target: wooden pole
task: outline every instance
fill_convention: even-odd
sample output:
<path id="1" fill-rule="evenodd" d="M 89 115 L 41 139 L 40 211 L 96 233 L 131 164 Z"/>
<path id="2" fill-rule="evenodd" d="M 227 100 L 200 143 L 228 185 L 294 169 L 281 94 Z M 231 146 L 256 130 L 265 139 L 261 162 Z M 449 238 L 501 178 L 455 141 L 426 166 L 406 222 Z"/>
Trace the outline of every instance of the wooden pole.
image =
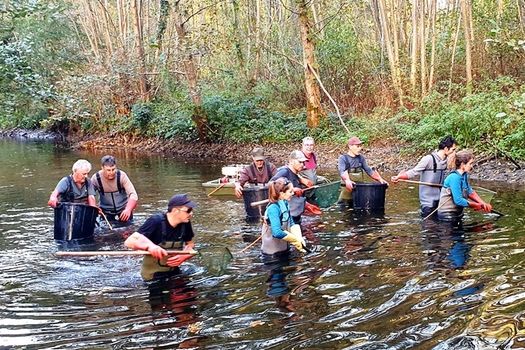
<path id="1" fill-rule="evenodd" d="M 227 183 L 223 183 L 212 191 L 207 195 L 209 197 L 219 190 L 227 184 L 229 183 L 229 182 Z"/>
<path id="2" fill-rule="evenodd" d="M 424 182 L 412 180 L 408 180 L 400 179 L 397 181 L 403 182 L 416 184 L 429 186 L 436 187 L 441 187 L 444 185 L 434 183 Z M 470 186 L 474 189 L 476 189 L 494 194 L 498 193 L 497 192 L 484 188 L 480 186 Z"/>
<path id="3" fill-rule="evenodd" d="M 242 253 L 243 253 L 250 248 L 254 246 L 257 242 L 261 240 L 262 236 L 262 233 L 258 238 L 246 247 L 239 252 Z"/>
<path id="4" fill-rule="evenodd" d="M 104 219 L 108 226 L 110 230 L 113 230 L 113 228 L 106 216 L 101 209 L 100 212 L 101 215 Z"/>
<path id="5" fill-rule="evenodd" d="M 78 257 L 101 256 L 132 256 L 151 255 L 150 251 L 138 250 L 125 250 L 121 251 L 61 251 L 54 253 L 58 257 Z M 179 250 L 167 250 L 168 255 L 195 255 L 199 253 L 194 250 L 187 251 Z"/>
<path id="6" fill-rule="evenodd" d="M 258 201 L 250 203 L 250 206 L 254 207 L 265 204 L 269 202 L 269 199 L 265 199 L 265 200 Z M 314 189 L 319 187 L 319 185 L 316 185 L 303 189 L 303 192 L 306 191 Z"/>

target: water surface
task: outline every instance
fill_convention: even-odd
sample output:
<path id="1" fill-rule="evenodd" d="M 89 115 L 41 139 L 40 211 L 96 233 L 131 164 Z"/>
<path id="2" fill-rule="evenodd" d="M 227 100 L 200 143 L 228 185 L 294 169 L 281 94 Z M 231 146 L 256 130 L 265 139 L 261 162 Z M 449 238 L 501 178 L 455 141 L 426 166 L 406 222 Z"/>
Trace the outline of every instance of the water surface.
<path id="1" fill-rule="evenodd" d="M 58 149 L 49 144 L 0 140 L 0 346 L 8 348 L 47 349 L 131 349 L 135 348 L 254 349 L 524 349 L 525 274 L 522 267 L 524 234 L 522 213 L 525 195 L 520 189 L 493 183 L 481 184 L 498 192 L 491 202 L 505 217 L 468 213 L 463 229 L 455 229 L 429 221 L 422 221 L 418 213 L 417 187 L 401 184 L 389 187 L 385 214 L 363 216 L 334 207 L 324 211 L 322 216 L 304 218 L 303 229 L 314 252 L 284 264 L 265 265 L 260 262 L 258 246 L 241 252 L 259 232 L 259 224 L 245 222 L 243 203 L 235 198 L 207 197 L 200 183 L 217 177 L 222 166 L 179 161 L 159 156 L 144 157 L 118 153 L 119 166 L 128 173 L 139 193 L 140 204 L 135 214 L 136 223 L 140 224 L 151 214 L 165 209 L 169 197 L 175 193 L 186 192 L 199 204 L 193 222 L 199 247 L 204 253 L 183 268 L 187 274 L 164 283 L 144 283 L 139 276 L 140 257 L 57 258 L 54 254 L 59 248 L 53 239 L 53 211 L 45 205 L 49 195 L 60 178 L 68 173 L 75 159 L 86 158 L 97 167 L 101 154 L 71 152 Z M 100 230 L 92 249 L 123 249 L 123 238 L 131 229 Z M 228 263 L 222 247 L 229 247 L 234 257 Z"/>

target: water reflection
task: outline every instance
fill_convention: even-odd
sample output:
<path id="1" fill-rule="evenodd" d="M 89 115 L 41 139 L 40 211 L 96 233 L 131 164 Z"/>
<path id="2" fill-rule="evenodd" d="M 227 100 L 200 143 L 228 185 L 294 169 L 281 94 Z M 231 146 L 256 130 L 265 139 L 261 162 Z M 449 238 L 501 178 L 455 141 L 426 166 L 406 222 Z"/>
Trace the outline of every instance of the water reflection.
<path id="1" fill-rule="evenodd" d="M 149 297 L 149 301 L 155 320 L 171 319 L 171 324 L 176 327 L 187 326 L 198 321 L 198 317 L 196 311 L 198 292 L 190 283 L 189 277 L 183 274 L 166 278 L 161 278 L 148 283 Z"/>
<path id="2" fill-rule="evenodd" d="M 104 226 L 96 229 L 94 246 L 67 247 L 71 249 L 120 250 L 124 238 L 152 214 L 165 209 L 167 199 L 174 193 L 187 192 L 198 204 L 193 222 L 197 246 L 204 253 L 189 264 L 184 276 L 153 284 L 144 283 L 139 275 L 141 258 L 128 257 L 58 258 L 53 254 L 60 248 L 53 240 L 53 211 L 45 205 L 50 191 L 75 159 L 84 158 L 96 163 L 102 154 L 58 150 L 48 145 L 24 144 L 1 141 L 0 146 L 0 236 L 0 346 L 8 348 L 41 349 L 62 348 L 89 349 L 116 348 L 303 349 L 404 349 L 523 348 L 525 289 L 523 207 L 525 193 L 518 189 L 500 186 L 492 204 L 506 215 L 498 220 L 478 213 L 468 213 L 463 227 L 449 228 L 420 220 L 417 187 L 399 186 L 388 189 L 384 215 L 361 215 L 335 207 L 324 210 L 322 216 L 304 217 L 303 231 L 314 253 L 266 267 L 260 260 L 258 245 L 242 252 L 260 233 L 259 223 L 246 222 L 243 203 L 236 198 L 208 198 L 200 183 L 217 177 L 222 164 L 190 163 L 157 156 L 137 157 L 127 154 L 117 154 L 120 165 L 134 181 L 140 198 L 134 226 L 109 230 Z M 483 184 L 490 189 L 495 184 Z"/>

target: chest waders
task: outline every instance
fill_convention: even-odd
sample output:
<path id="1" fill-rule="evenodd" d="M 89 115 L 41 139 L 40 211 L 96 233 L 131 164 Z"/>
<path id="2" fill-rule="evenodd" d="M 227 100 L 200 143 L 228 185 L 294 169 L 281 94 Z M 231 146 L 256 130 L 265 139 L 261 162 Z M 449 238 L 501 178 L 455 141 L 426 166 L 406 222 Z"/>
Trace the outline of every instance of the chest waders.
<path id="1" fill-rule="evenodd" d="M 263 169 L 261 173 L 256 167 L 254 163 L 250 164 L 247 168 L 247 172 L 249 177 L 248 183 L 255 185 L 259 184 L 264 185 L 269 182 L 269 180 L 271 177 L 271 167 L 269 162 L 265 161 L 265 166 L 261 169 Z M 262 175 L 266 175 L 267 179 L 263 182 L 259 182 L 257 177 L 257 173 L 259 173 L 262 177 Z M 266 170 L 266 174 L 264 173 Z"/>
<path id="2" fill-rule="evenodd" d="M 430 186 L 420 185 L 419 188 L 419 194 L 420 202 L 422 213 L 434 211 L 433 210 L 438 207 L 441 194 L 441 189 L 438 187 L 434 187 Z M 433 169 L 427 169 L 423 170 L 420 176 L 420 181 L 425 182 L 439 184 L 443 184 L 447 167 L 446 161 L 439 160 L 439 168 L 438 163 L 434 154 L 429 154 L 432 158 L 433 165 Z"/>
<path id="3" fill-rule="evenodd" d="M 364 176 L 362 167 L 353 167 L 355 168 L 350 168 L 346 171 L 348 171 L 349 179 L 354 182 L 364 182 Z M 338 202 L 343 203 L 347 203 L 351 201 L 352 199 L 352 191 L 348 190 L 345 185 L 345 183 L 341 182 L 341 190 L 339 196 Z"/>
<path id="4" fill-rule="evenodd" d="M 115 216 L 120 214 L 124 210 L 126 206 L 128 201 L 128 197 L 126 192 L 121 183 L 121 174 L 120 170 L 117 170 L 116 175 L 117 191 L 113 192 L 106 192 L 103 187 L 100 174 L 97 171 L 96 177 L 99 189 L 100 199 L 100 206 L 105 214 Z"/>
<path id="5" fill-rule="evenodd" d="M 272 259 L 271 255 L 278 253 L 284 252 L 288 252 L 288 244 L 285 240 L 273 237 L 271 227 L 269 221 L 268 223 L 267 214 L 268 208 L 267 208 L 264 215 L 262 231 L 262 252 L 267 255 L 269 255 L 267 259 Z M 290 212 L 282 212 L 280 216 L 281 225 L 281 229 L 288 230 L 289 226 L 289 218 Z M 273 203 L 269 205 L 275 205 L 279 206 L 280 211 L 282 208 L 278 204 Z"/>
<path id="6" fill-rule="evenodd" d="M 143 279 L 147 281 L 153 279 L 156 274 L 160 274 L 172 272 L 177 272 L 179 269 L 179 267 L 171 267 L 166 265 L 166 262 L 169 256 L 167 256 L 160 260 L 155 258 L 150 255 L 144 255 L 141 271 L 141 275 Z M 167 227 L 168 223 L 165 215 L 163 215 L 162 226 L 162 242 L 157 245 L 165 249 L 174 249 L 178 250 L 183 248 L 183 240 L 175 241 L 167 241 Z M 181 239 L 183 235 L 183 232 L 181 232 Z"/>
<path id="7" fill-rule="evenodd" d="M 454 202 L 451 190 L 450 188 L 442 188 L 441 193 L 440 203 L 442 204 L 438 211 L 438 219 L 445 221 L 458 221 L 462 219 L 464 207 L 456 205 Z M 468 194 L 466 189 L 462 189 L 462 194 L 464 198 L 468 198 Z"/>
<path id="8" fill-rule="evenodd" d="M 72 175 L 67 176 L 68 182 L 68 188 L 66 192 L 60 195 L 61 201 L 73 203 L 82 203 L 87 204 L 88 193 L 88 189 L 90 184 L 90 180 L 86 178 L 84 185 L 79 189 L 80 195 L 79 197 L 75 198 L 74 186 L 76 186 L 73 180 Z"/>

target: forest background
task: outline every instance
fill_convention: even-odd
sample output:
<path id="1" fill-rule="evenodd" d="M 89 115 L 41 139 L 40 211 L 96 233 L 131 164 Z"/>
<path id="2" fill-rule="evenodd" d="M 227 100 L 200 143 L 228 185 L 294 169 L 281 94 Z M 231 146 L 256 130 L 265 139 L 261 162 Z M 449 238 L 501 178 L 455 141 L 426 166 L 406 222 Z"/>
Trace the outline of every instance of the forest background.
<path id="1" fill-rule="evenodd" d="M 0 4 L 0 128 L 44 128 L 67 135 L 104 135 L 218 143 L 276 143 L 297 142 L 307 135 L 314 137 L 318 143 L 344 144 L 350 133 L 369 141 L 402 144 L 407 153 L 432 149 L 444 135 L 453 134 L 461 145 L 482 151 L 486 157 L 502 155 L 519 160 L 525 156 L 525 0 L 142 0 L 3 0 Z"/>

